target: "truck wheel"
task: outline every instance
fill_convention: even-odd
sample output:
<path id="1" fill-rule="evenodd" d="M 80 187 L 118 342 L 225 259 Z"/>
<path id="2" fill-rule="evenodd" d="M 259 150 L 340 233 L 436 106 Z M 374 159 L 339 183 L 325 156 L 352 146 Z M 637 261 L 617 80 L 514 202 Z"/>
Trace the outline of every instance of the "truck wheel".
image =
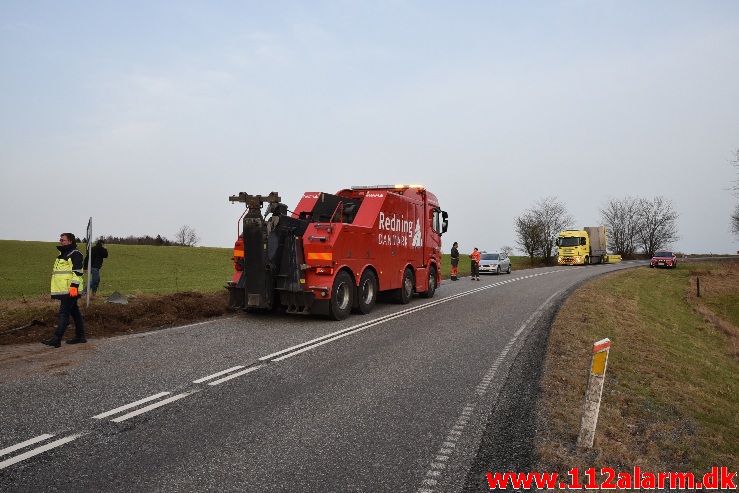
<path id="1" fill-rule="evenodd" d="M 437 285 L 437 272 L 436 268 L 432 266 L 429 270 L 428 290 L 422 293 L 421 292 L 421 297 L 426 298 L 433 298 Z"/>
<path id="2" fill-rule="evenodd" d="M 375 305 L 377 297 L 378 285 L 377 279 L 374 273 L 368 268 L 362 275 L 356 294 L 358 311 L 363 314 L 369 314 L 373 309 Z"/>
<path id="3" fill-rule="evenodd" d="M 402 287 L 397 291 L 399 291 L 397 299 L 401 304 L 407 304 L 411 301 L 414 290 L 415 285 L 413 271 L 409 268 L 407 268 L 404 273 L 402 284 Z"/>
<path id="4" fill-rule="evenodd" d="M 584 260 L 584 265 L 589 265 L 590 263 L 590 259 L 587 255 Z"/>
<path id="5" fill-rule="evenodd" d="M 348 317 L 352 307 L 355 288 L 352 277 L 345 271 L 341 271 L 335 278 L 332 288 L 331 297 L 329 301 L 329 317 L 335 320 L 342 320 Z"/>

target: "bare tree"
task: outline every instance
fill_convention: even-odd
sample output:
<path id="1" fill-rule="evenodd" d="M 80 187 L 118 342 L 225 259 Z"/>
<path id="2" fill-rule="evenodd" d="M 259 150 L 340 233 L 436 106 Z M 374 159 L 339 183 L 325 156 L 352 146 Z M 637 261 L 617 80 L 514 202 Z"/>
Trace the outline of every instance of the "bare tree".
<path id="1" fill-rule="evenodd" d="M 731 217 L 731 232 L 739 239 L 739 205 L 737 205 Z M 734 196 L 739 197 L 739 177 L 734 182 L 732 189 L 731 189 Z M 734 159 L 730 162 L 736 167 L 739 168 L 739 149 L 735 151 Z"/>
<path id="2" fill-rule="evenodd" d="M 679 215 L 674 209 L 673 202 L 658 195 L 654 200 L 640 199 L 638 212 L 640 229 L 637 234 L 638 239 L 644 251 L 648 256 L 652 256 L 656 250 L 667 247 L 671 243 L 680 239 L 677 229 L 676 221 Z"/>
<path id="3" fill-rule="evenodd" d="M 640 200 L 637 198 L 627 197 L 621 200 L 610 198 L 599 208 L 602 223 L 607 226 L 607 231 L 608 243 L 614 252 L 627 258 L 631 258 L 637 250 L 637 235 L 641 228 L 639 222 L 640 218 L 639 211 Z"/>
<path id="4" fill-rule="evenodd" d="M 514 248 L 506 245 L 500 248 L 500 253 L 505 254 L 503 255 L 509 256 L 514 252 Z"/>
<path id="5" fill-rule="evenodd" d="M 542 230 L 542 255 L 546 263 L 548 263 L 556 244 L 556 241 L 560 232 L 572 227 L 573 222 L 573 218 L 567 211 L 565 206 L 555 197 L 546 197 L 539 200 L 531 211 L 534 215 L 540 221 Z"/>
<path id="6" fill-rule="evenodd" d="M 183 246 L 187 246 L 192 247 L 196 246 L 200 239 L 197 235 L 194 229 L 187 225 L 183 225 L 177 232 L 175 235 L 175 241 L 179 244 Z"/>
<path id="7" fill-rule="evenodd" d="M 544 248 L 544 228 L 542 223 L 538 217 L 531 211 L 527 211 L 521 216 L 515 219 L 516 229 L 517 243 L 521 249 L 530 257 L 532 267 L 534 263 L 534 257 L 542 253 Z"/>
<path id="8" fill-rule="evenodd" d="M 732 193 L 737 197 L 739 197 L 739 178 L 737 178 L 733 183 L 733 185 L 731 189 Z M 739 149 L 734 152 L 734 158 L 730 161 L 732 165 L 738 168 L 739 168 Z"/>

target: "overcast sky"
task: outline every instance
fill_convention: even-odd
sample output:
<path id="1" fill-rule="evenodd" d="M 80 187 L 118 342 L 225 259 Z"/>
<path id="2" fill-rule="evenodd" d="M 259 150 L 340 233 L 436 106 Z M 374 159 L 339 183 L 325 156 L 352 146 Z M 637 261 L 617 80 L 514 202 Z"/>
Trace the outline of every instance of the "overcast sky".
<path id="1" fill-rule="evenodd" d="M 305 191 L 335 192 L 353 185 L 420 183 L 437 195 L 451 219 L 443 250 L 458 240 L 461 252 L 517 247 L 513 220 L 545 196 L 564 203 L 578 227 L 600 224 L 599 207 L 609 198 L 662 196 L 674 202 L 681 239 L 672 246 L 683 253 L 727 253 L 739 251 L 739 241 L 730 234 L 729 217 L 739 200 L 727 190 L 739 175 L 730 161 L 739 144 L 739 1 L 402 1 L 23 1 L 0 1 L 0 196 L 2 239 L 56 241 L 62 231 L 84 236 L 88 217 L 93 216 L 94 235 L 173 237 L 183 224 L 199 234 L 201 246 L 232 247 L 243 204 L 231 205 L 227 197 L 242 191 L 257 195 L 277 191 L 291 209 Z"/>

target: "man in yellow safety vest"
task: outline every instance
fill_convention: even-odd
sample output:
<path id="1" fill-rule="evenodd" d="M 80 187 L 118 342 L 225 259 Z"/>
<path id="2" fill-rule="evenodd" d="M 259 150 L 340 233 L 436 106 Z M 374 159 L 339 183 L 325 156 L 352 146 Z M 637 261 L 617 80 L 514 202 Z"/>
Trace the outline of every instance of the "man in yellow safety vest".
<path id="1" fill-rule="evenodd" d="M 51 279 L 51 298 L 61 300 L 58 323 L 53 338 L 40 341 L 44 344 L 57 348 L 61 346 L 61 340 L 68 325 L 70 314 L 75 324 L 75 337 L 66 341 L 69 344 L 86 343 L 83 318 L 78 305 L 78 300 L 83 290 L 83 255 L 77 248 L 75 235 L 69 233 L 61 233 L 57 249 L 61 252 L 55 261 Z"/>

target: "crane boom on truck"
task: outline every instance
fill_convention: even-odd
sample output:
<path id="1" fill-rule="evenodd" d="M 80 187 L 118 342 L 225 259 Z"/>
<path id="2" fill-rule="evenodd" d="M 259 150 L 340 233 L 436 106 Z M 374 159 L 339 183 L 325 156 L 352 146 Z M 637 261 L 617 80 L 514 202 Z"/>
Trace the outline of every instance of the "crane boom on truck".
<path id="1" fill-rule="evenodd" d="M 351 311 L 367 314 L 374 308 L 379 292 L 389 292 L 401 303 L 408 303 L 415 292 L 424 297 L 432 297 L 441 280 L 441 236 L 448 228 L 448 214 L 440 208 L 436 196 L 421 186 L 392 185 L 388 186 L 356 186 L 333 194 L 306 191 L 291 214 L 276 191 L 264 196 L 242 192 L 228 198 L 232 202 L 243 202 L 247 206 L 240 219 L 233 257 L 234 272 L 226 287 L 229 292 L 229 305 L 246 311 L 285 308 L 289 313 L 320 314 L 338 320 L 346 318 Z"/>
<path id="2" fill-rule="evenodd" d="M 605 225 L 596 227 L 585 227 L 581 230 L 568 230 L 560 232 L 556 242 L 558 249 L 558 263 L 562 265 L 582 265 L 619 262 L 621 261 L 620 255 L 607 254 L 607 238 Z"/>

